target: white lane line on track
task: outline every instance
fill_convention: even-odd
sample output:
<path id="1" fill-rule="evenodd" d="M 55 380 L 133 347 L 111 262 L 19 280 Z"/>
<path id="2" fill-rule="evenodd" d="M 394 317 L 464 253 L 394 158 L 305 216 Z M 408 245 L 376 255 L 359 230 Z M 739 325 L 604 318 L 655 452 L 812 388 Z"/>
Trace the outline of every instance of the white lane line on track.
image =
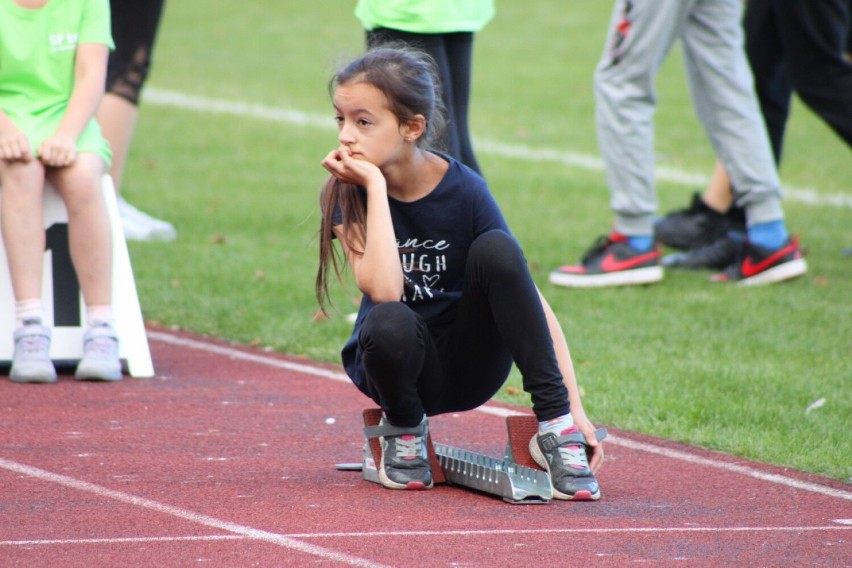
<path id="1" fill-rule="evenodd" d="M 286 536 L 222 520 L 120 491 L 113 490 L 105 487 L 16 462 L 0 458 L 0 468 L 43 481 L 55 483 L 73 489 L 93 494 L 103 498 L 111 499 L 186 520 L 194 523 L 276 545 L 306 554 L 352 566 L 367 568 L 377 568 L 386 566 L 381 564 L 299 541 Z"/>
<path id="2" fill-rule="evenodd" d="M 421 537 L 438 536 L 442 537 L 463 536 L 485 536 L 508 535 L 516 536 L 550 534 L 619 534 L 642 533 L 662 534 L 681 533 L 790 533 L 838 531 L 851 531 L 852 526 L 790 526 L 768 527 L 724 527 L 653 527 L 526 529 L 460 530 L 347 532 L 317 533 L 296 533 L 279 535 L 287 538 L 310 539 L 356 538 L 367 537 Z M 0 546 L 37 546 L 83 544 L 109 544 L 240 540 L 253 540 L 253 537 L 246 535 L 210 535 L 204 536 L 169 537 L 140 537 L 84 539 L 16 540 L 0 541 Z"/>
<path id="3" fill-rule="evenodd" d="M 760 533 L 773 532 L 785 533 L 790 532 L 805 532 L 838 531 L 852 530 L 852 527 L 836 526 L 784 526 L 782 527 L 636 527 L 606 528 L 574 528 L 466 530 L 404 531 L 353 532 L 331 533 L 299 534 L 287 535 L 293 538 L 329 538 L 340 537 L 344 538 L 361 537 L 455 536 L 523 535 L 554 534 L 603 534 L 636 533 L 685 533 L 760 532 Z"/>
<path id="4" fill-rule="evenodd" d="M 57 545 L 80 544 L 111 544 L 134 543 L 176 542 L 195 541 L 214 541 L 237 540 L 246 540 L 251 537 L 240 535 L 203 535 L 201 536 L 169 537 L 126 537 L 86 539 L 56 539 L 34 540 L 18 540 L 0 541 L 0 546 L 36 546 Z"/>
<path id="5" fill-rule="evenodd" d="M 142 101 L 152 104 L 215 114 L 224 114 L 246 118 L 253 118 L 294 125 L 324 128 L 332 131 L 336 127 L 330 115 L 313 115 L 298 110 L 272 107 L 241 101 L 232 101 L 202 97 L 190 94 L 147 87 Z M 477 151 L 512 159 L 533 162 L 552 162 L 590 171 L 603 172 L 602 158 L 594 155 L 542 147 L 533 147 L 490 140 L 475 139 Z M 827 194 L 820 193 L 816 188 L 800 188 L 784 185 L 784 199 L 810 205 L 852 208 L 852 196 L 843 193 Z M 655 169 L 656 180 L 692 186 L 704 186 L 708 181 L 709 176 L 658 165 Z"/>
<path id="6" fill-rule="evenodd" d="M 831 497 L 852 500 L 852 492 L 803 481 L 781 475 L 764 472 L 753 468 L 724 461 L 719 461 L 682 451 L 610 435 L 606 442 L 630 449 L 656 454 L 669 458 L 740 474 L 760 480 Z M 147 335 L 150 339 L 174 345 L 208 352 L 228 357 L 344 382 L 350 382 L 345 374 L 318 367 L 257 354 L 185 337 L 149 330 Z M 486 404 L 475 411 L 499 417 L 525 414 L 521 412 Z"/>

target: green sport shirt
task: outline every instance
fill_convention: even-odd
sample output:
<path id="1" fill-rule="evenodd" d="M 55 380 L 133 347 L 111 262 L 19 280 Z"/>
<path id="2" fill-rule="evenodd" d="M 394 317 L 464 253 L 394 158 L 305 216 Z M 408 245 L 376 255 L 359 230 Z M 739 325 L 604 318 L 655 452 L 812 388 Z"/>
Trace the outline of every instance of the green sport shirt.
<path id="1" fill-rule="evenodd" d="M 495 10 L 494 0 L 358 0 L 354 13 L 367 31 L 379 28 L 387 28 L 407 32 L 429 34 L 460 32 L 478 32 L 493 18 Z"/>
<path id="2" fill-rule="evenodd" d="M 100 43 L 114 49 L 111 31 L 109 0 L 50 0 L 40 9 L 26 9 L 9 0 L 0 0 L 0 107 L 28 137 L 33 150 L 45 139 L 53 134 L 61 121 L 74 87 L 75 54 L 77 45 L 84 43 Z M 110 154 L 108 146 L 93 118 L 78 141 L 78 151 L 91 151 L 101 154 L 109 163 Z"/>

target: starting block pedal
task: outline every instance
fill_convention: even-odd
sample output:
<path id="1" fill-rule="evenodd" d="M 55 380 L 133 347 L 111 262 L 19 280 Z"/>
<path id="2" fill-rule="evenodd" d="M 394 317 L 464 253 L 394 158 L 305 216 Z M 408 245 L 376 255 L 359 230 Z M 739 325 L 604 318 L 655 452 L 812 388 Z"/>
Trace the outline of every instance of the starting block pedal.
<path id="1" fill-rule="evenodd" d="M 529 450 L 529 442 L 538 431 L 538 420 L 533 416 L 525 415 L 507 416 L 507 427 L 509 438 L 504 458 L 520 465 L 535 469 L 541 469 L 532 457 Z M 608 432 L 606 428 L 598 428 L 595 432 L 596 439 L 600 442 L 607 438 Z M 590 460 L 592 455 L 587 449 L 587 454 Z"/>
<path id="2" fill-rule="evenodd" d="M 364 446 L 364 463 L 362 471 L 365 480 L 379 483 L 378 467 L 377 465 L 381 459 L 381 450 L 378 438 L 366 439 Z M 433 484 L 438 484 L 446 482 L 443 471 L 435 453 L 435 449 L 430 435 L 427 440 L 427 453 L 432 471 Z M 365 409 L 362 414 L 365 427 L 369 428 L 379 425 L 382 415 L 381 409 L 374 408 L 370 409 Z"/>

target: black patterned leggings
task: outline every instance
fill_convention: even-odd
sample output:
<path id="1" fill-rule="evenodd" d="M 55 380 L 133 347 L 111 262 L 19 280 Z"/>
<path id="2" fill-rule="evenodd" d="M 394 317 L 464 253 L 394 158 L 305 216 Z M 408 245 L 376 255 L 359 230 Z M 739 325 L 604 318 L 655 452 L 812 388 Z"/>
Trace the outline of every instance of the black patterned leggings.
<path id="1" fill-rule="evenodd" d="M 116 48 L 109 56 L 107 76 L 106 91 L 137 105 L 140 93 L 148 75 L 152 50 L 162 13 L 164 0 L 111 0 L 112 33 Z"/>

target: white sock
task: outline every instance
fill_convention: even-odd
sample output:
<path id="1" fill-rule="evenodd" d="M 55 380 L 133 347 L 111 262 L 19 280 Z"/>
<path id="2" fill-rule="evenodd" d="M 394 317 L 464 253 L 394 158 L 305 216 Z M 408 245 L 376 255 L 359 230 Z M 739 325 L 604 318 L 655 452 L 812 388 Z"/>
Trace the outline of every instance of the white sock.
<path id="1" fill-rule="evenodd" d="M 86 318 L 88 326 L 92 327 L 99 323 L 104 323 L 113 326 L 114 324 L 114 317 L 112 305 L 108 304 L 106 305 L 98 305 L 86 306 Z"/>
<path id="2" fill-rule="evenodd" d="M 552 433 L 558 436 L 563 434 L 567 430 L 574 426 L 573 418 L 570 413 L 553 419 L 539 422 L 539 434 Z"/>
<path id="3" fill-rule="evenodd" d="M 41 325 L 44 320 L 44 312 L 41 299 L 29 299 L 15 302 L 15 309 L 16 327 L 20 328 L 24 327 L 26 322 L 36 322 Z"/>

